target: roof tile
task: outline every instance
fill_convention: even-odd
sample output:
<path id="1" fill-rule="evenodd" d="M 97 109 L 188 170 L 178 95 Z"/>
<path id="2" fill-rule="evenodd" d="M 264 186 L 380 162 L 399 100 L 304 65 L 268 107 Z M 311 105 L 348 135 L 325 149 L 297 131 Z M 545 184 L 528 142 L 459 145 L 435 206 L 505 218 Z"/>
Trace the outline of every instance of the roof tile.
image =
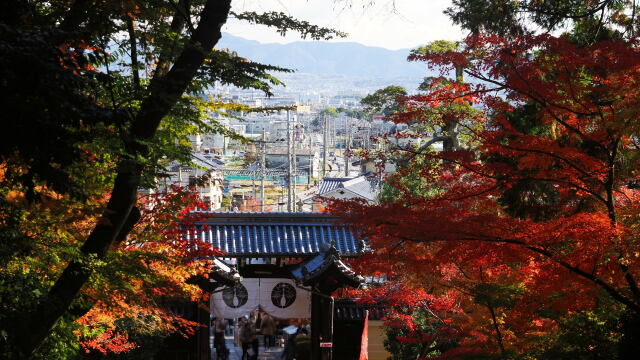
<path id="1" fill-rule="evenodd" d="M 350 257 L 357 256 L 366 249 L 344 225 L 334 223 L 331 219 L 336 219 L 328 214 L 292 213 L 212 213 L 208 219 L 197 224 L 196 229 L 197 236 L 204 241 L 211 243 L 213 247 L 218 248 L 225 252 L 225 257 L 307 257 L 319 254 L 324 244 L 329 244 L 334 241 L 337 249 L 342 256 Z"/>

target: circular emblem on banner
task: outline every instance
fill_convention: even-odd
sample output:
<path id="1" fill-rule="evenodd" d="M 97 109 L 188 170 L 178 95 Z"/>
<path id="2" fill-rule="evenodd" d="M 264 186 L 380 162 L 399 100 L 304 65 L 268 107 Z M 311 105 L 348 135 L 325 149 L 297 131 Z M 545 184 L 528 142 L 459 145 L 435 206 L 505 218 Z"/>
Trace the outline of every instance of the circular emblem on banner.
<path id="1" fill-rule="evenodd" d="M 272 303 L 276 306 L 280 308 L 284 308 L 288 307 L 293 304 L 296 298 L 296 289 L 291 285 L 287 283 L 279 283 L 274 286 L 272 291 L 271 296 Z"/>
<path id="2" fill-rule="evenodd" d="M 237 308 L 242 306 L 246 304 L 248 300 L 248 292 L 245 286 L 239 283 L 234 286 L 235 287 L 225 288 L 222 292 L 222 298 L 226 305 L 232 308 Z"/>

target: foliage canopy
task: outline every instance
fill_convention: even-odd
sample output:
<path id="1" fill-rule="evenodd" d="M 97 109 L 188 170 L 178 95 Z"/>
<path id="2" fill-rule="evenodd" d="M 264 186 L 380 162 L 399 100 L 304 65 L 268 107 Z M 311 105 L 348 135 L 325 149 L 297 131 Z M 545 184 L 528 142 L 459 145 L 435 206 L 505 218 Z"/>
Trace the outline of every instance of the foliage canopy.
<path id="1" fill-rule="evenodd" d="M 410 60 L 423 61 L 446 76 L 456 72 L 457 81 L 437 78 L 423 86 L 422 93 L 405 97 L 402 111 L 389 115 L 394 121 L 410 124 L 415 131 L 454 122 L 470 136 L 461 146 L 435 151 L 427 146 L 399 150 L 412 166 L 408 177 L 388 183 L 397 190 L 384 203 L 372 206 L 354 202 L 337 202 L 332 207 L 371 244 L 375 252 L 359 260 L 359 271 L 386 274 L 392 281 L 369 292 L 364 301 L 384 301 L 389 307 L 390 346 L 398 348 L 398 358 L 490 358 L 503 359 L 561 358 L 631 358 L 639 333 L 640 305 L 637 218 L 640 197 L 634 186 L 638 173 L 638 83 L 640 76 L 637 30 L 636 3 L 628 1 L 469 1 L 455 1 L 449 15 L 473 34 L 455 47 L 439 47 L 438 51 L 415 51 Z M 568 26 L 558 37 L 544 32 Z M 428 191 L 415 191 L 417 183 Z M 469 82 L 458 81 L 460 72 Z M 447 141 L 434 135 L 433 141 Z"/>
<path id="2" fill-rule="evenodd" d="M 138 192 L 154 187 L 169 161 L 191 163 L 190 133 L 231 133 L 215 120 L 248 108 L 206 96 L 207 91 L 221 83 L 271 94 L 273 86 L 282 84 L 272 73 L 291 71 L 277 66 L 257 63 L 215 46 L 222 35 L 220 30 L 230 14 L 231 0 L 129 1 L 56 0 L 45 2 L 21 0 L 0 4 L 0 90 L 2 107 L 14 116 L 0 135 L 0 271 L 2 314 L 0 329 L 0 353 L 3 358 L 69 358 L 79 351 L 116 353 L 129 351 L 135 346 L 127 335 L 143 337 L 141 328 L 162 336 L 174 331 L 188 332 L 193 325 L 157 304 L 161 296 L 201 299 L 202 291 L 184 281 L 194 275 L 207 276 L 210 263 L 191 260 L 199 254 L 176 233 L 177 222 L 189 222 L 183 215 L 197 204 L 190 191 L 175 189 L 164 197 L 149 199 Z M 281 33 L 292 31 L 313 39 L 328 38 L 345 34 L 272 12 L 233 13 L 233 17 L 274 28 Z"/>

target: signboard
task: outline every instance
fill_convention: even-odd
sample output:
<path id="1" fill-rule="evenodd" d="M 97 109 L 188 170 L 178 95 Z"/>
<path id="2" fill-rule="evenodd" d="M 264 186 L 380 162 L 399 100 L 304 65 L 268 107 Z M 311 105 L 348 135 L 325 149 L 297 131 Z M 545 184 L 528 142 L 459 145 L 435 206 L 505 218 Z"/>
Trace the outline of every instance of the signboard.
<path id="1" fill-rule="evenodd" d="M 310 318 L 310 292 L 296 287 L 292 279 L 252 278 L 246 278 L 233 287 L 228 287 L 219 292 L 215 292 L 211 297 L 211 310 L 214 315 L 226 318 L 237 318 L 246 315 L 258 308 L 277 318 Z"/>
<path id="2" fill-rule="evenodd" d="M 321 348 L 332 348 L 332 342 L 321 342 L 320 345 Z"/>

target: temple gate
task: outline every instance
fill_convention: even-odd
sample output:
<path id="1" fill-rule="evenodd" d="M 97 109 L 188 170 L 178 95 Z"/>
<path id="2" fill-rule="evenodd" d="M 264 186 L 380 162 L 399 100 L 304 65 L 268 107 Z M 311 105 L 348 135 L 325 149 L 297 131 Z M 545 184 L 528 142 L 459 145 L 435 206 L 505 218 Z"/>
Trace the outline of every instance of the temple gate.
<path id="1" fill-rule="evenodd" d="M 354 258 L 369 250 L 364 242 L 356 240 L 351 232 L 343 226 L 337 224 L 337 217 L 322 213 L 207 213 L 207 219 L 197 224 L 196 233 L 199 238 L 224 252 L 221 258 L 216 260 L 212 289 L 216 289 L 212 297 L 211 307 L 212 311 L 235 317 L 248 309 L 258 307 L 277 318 L 309 316 L 311 320 L 312 360 L 333 359 L 334 301 L 330 296 L 336 289 L 347 286 L 359 287 L 365 280 L 353 272 L 341 258 Z M 236 283 L 229 283 L 235 277 Z"/>

